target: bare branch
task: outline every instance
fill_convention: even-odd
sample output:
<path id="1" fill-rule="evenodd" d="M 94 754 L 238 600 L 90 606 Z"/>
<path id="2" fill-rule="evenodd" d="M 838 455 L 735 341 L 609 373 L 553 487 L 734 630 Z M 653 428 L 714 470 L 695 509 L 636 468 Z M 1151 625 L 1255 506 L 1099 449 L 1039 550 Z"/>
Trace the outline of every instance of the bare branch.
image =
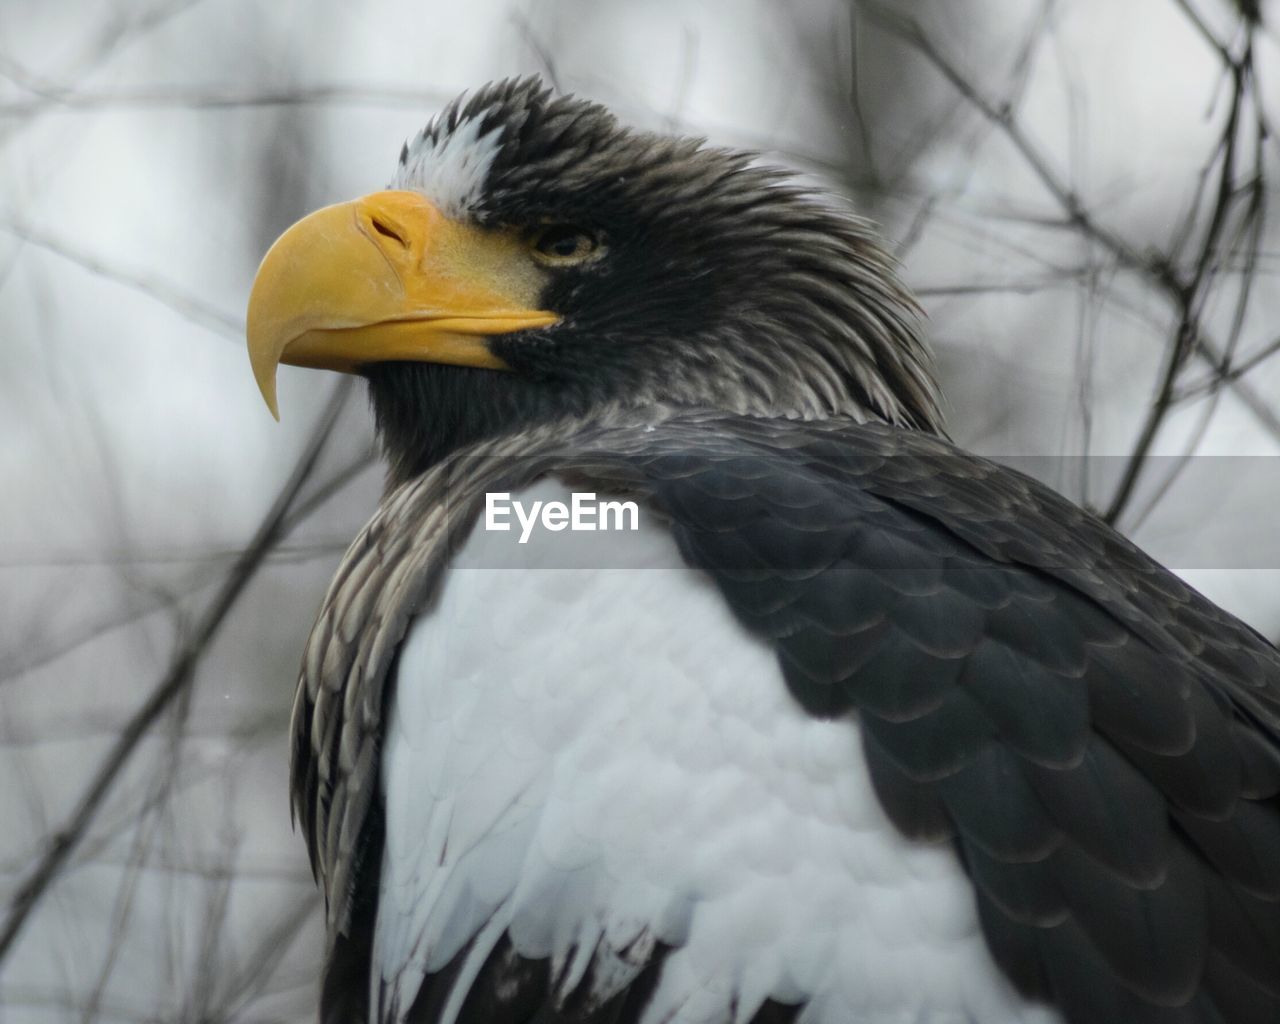
<path id="1" fill-rule="evenodd" d="M 151 278 L 129 273 L 96 257 L 82 252 L 51 236 L 25 225 L 9 221 L 0 221 L 0 229 L 29 244 L 67 260 L 95 275 L 140 293 L 172 310 L 185 319 L 239 343 L 243 341 L 244 333 L 243 321 L 226 313 L 192 294 L 184 292 L 170 284 Z"/>
<path id="2" fill-rule="evenodd" d="M 1217 52 L 1224 64 L 1233 65 L 1234 61 L 1226 46 L 1220 42 L 1197 11 L 1192 6 L 1189 0 L 1173 0 L 1174 4 L 1179 8 L 1208 45 Z"/>
<path id="3" fill-rule="evenodd" d="M 1200 334 L 1199 309 L 1203 300 L 1202 290 L 1208 267 L 1213 263 L 1220 238 L 1232 205 L 1241 110 L 1244 100 L 1243 71 L 1235 69 L 1236 87 L 1233 92 L 1227 121 L 1221 136 L 1222 159 L 1217 195 L 1191 279 L 1179 289 L 1176 300 L 1179 308 L 1179 321 L 1167 352 L 1156 395 L 1149 406 L 1143 423 L 1111 500 L 1102 516 L 1107 522 L 1115 523 L 1129 503 L 1156 435 L 1172 407 L 1177 379 Z"/>
<path id="4" fill-rule="evenodd" d="M 320 85 L 283 89 L 241 88 L 165 88 L 88 92 L 52 87 L 43 90 L 34 98 L 0 103 L 0 117 L 25 118 L 37 113 L 113 109 L 121 110 L 170 108 L 194 111 L 339 104 L 380 107 L 434 108 L 443 106 L 453 95 L 429 89 L 366 86 L 354 83 L 347 85 Z"/>
<path id="5" fill-rule="evenodd" d="M 1126 468 L 1103 516 L 1112 524 L 1120 518 L 1131 499 L 1156 436 L 1175 403 L 1177 380 L 1192 353 L 1216 369 L 1222 383 L 1234 387 L 1264 427 L 1280 439 L 1280 421 L 1267 404 L 1242 386 L 1243 381 L 1223 375 L 1238 336 L 1237 326 L 1225 346 L 1209 339 L 1200 319 L 1206 284 L 1212 280 L 1221 257 L 1218 243 L 1240 195 L 1250 196 L 1247 219 L 1263 217 L 1261 155 L 1255 156 L 1251 179 L 1240 187 L 1237 174 L 1237 155 L 1243 129 L 1242 114 L 1247 97 L 1257 107 L 1254 128 L 1260 140 L 1268 135 L 1265 117 L 1257 101 L 1252 66 L 1252 41 L 1247 39 L 1241 58 L 1233 59 L 1220 46 L 1233 86 L 1231 106 L 1216 150 L 1221 156 L 1216 198 L 1190 274 L 1181 273 L 1167 254 L 1140 251 L 1100 223 L 1023 129 L 1010 104 L 992 102 L 945 55 L 916 21 L 872 0 L 859 0 L 859 4 L 878 25 L 916 49 L 977 112 L 998 128 L 1063 211 L 1066 224 L 1108 251 L 1121 265 L 1136 272 L 1172 304 L 1176 318 L 1156 390 L 1137 435 Z M 1241 324 L 1249 292 L 1245 288 L 1234 321 Z M 1191 17 L 1195 14 L 1186 4 L 1179 4 Z"/>
<path id="6" fill-rule="evenodd" d="M 190 686 L 195 670 L 242 593 L 264 563 L 266 555 L 281 540 L 289 513 L 322 456 L 351 390 L 351 380 L 341 380 L 319 417 L 311 438 L 253 539 L 230 572 L 188 640 L 175 655 L 169 667 L 146 701 L 140 706 L 89 783 L 64 825 L 48 839 L 46 851 L 11 899 L 0 935 L 0 972 L 32 911 L 56 880 L 66 860 L 84 838 L 105 799 L 139 743 L 164 712 Z"/>

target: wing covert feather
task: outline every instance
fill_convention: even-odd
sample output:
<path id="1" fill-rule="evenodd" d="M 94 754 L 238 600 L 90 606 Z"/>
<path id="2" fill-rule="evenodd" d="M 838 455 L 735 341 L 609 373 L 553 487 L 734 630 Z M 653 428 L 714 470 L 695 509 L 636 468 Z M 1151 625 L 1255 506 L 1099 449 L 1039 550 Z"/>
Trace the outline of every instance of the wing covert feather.
<path id="1" fill-rule="evenodd" d="M 857 720 L 874 788 L 891 819 L 908 836 L 953 843 L 973 882 L 986 938 L 999 963 L 1024 993 L 1055 1002 L 1072 1022 L 1237 1024 L 1274 1019 L 1280 995 L 1280 657 L 1265 639 L 1205 599 L 1092 516 L 1031 479 L 922 434 L 842 421 L 782 422 L 689 413 L 645 423 L 560 424 L 522 438 L 516 450 L 481 449 L 392 492 L 344 560 L 307 647 L 294 713 L 293 802 L 330 905 L 331 936 L 347 933 L 370 868 L 362 858 L 377 801 L 378 739 L 389 669 L 410 617 L 427 611 L 453 544 L 472 527 L 485 491 L 555 473 L 588 489 L 632 495 L 669 524 L 684 559 L 710 576 L 746 628 L 774 643 L 790 693 L 811 715 Z"/>

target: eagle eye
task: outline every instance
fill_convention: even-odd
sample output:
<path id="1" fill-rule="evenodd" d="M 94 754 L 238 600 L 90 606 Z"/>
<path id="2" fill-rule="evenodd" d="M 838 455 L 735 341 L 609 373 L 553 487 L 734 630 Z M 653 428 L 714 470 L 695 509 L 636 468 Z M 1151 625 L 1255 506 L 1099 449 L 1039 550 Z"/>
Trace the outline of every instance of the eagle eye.
<path id="1" fill-rule="evenodd" d="M 532 245 L 536 257 L 543 263 L 554 266 L 568 266 L 583 263 L 601 250 L 599 240 L 593 233 L 571 224 L 556 224 L 543 227 L 533 236 Z"/>

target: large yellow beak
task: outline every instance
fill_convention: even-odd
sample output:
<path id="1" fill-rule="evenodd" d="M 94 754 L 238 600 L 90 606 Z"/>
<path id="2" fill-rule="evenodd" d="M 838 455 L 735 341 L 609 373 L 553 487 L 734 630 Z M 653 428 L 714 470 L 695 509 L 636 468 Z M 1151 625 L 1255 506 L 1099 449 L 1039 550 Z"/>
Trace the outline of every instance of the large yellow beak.
<path id="1" fill-rule="evenodd" d="M 535 306 L 544 279 L 515 234 L 481 229 L 450 220 L 419 193 L 389 190 L 319 210 L 290 227 L 271 247 L 260 266 L 250 296 L 247 318 L 248 351 L 255 378 L 268 407 L 277 419 L 276 372 L 279 363 L 352 372 L 367 364 L 390 361 L 422 361 L 503 369 L 506 365 L 490 351 L 485 337 L 553 324 L 559 318 Z"/>

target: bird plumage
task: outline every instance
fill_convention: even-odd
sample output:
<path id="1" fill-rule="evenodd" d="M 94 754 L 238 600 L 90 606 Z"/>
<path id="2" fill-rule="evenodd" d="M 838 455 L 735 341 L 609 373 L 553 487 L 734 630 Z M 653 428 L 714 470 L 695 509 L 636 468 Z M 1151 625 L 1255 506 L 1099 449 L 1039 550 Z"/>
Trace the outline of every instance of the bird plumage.
<path id="1" fill-rule="evenodd" d="M 564 222 L 599 233 L 607 249 L 603 259 L 553 275 L 542 298 L 564 318 L 554 328 L 495 338 L 491 348 L 516 371 L 499 390 L 486 372 L 422 362 L 368 367 L 373 405 L 394 481 L 412 477 L 457 446 L 566 413 L 585 415 L 610 404 L 641 408 L 658 400 L 756 415 L 811 419 L 837 415 L 942 431 L 941 399 L 919 330 L 919 312 L 869 223 L 746 155 L 687 139 L 627 130 L 603 107 L 570 97 L 555 97 L 535 78 L 497 83 L 452 103 L 404 149 L 394 186 L 431 194 L 444 209 L 463 209 L 468 220 L 484 228 Z M 458 133 L 480 141 L 485 158 L 465 162 L 452 144 Z M 449 173 L 436 172 L 436 157 L 443 152 Z"/>
<path id="2" fill-rule="evenodd" d="M 507 371 L 415 361 L 364 366 L 391 471 L 387 496 L 342 563 L 307 646 L 294 713 L 293 802 L 330 910 L 323 1020 L 652 1023 L 1066 1021 L 1072 1024 L 1250 1024 L 1280 1020 L 1280 654 L 1261 636 L 1213 605 L 1099 521 L 1032 479 L 957 449 L 941 437 L 939 402 L 910 301 L 868 228 L 738 155 L 623 129 L 601 109 L 524 82 L 499 83 L 453 105 L 403 152 L 397 184 L 487 231 L 535 232 L 547 222 L 581 225 L 592 256 L 546 272 L 539 305 L 561 319 L 488 342 Z M 584 489 L 637 501 L 645 531 L 523 549 L 484 531 L 485 494 Z"/>
<path id="3" fill-rule="evenodd" d="M 438 610 L 488 490 L 516 491 L 550 475 L 598 491 L 634 495 L 691 564 L 710 579 L 745 630 L 772 647 L 780 664 L 778 694 L 811 720 L 859 730 L 871 786 L 897 830 L 969 873 L 991 956 L 1025 992 L 1064 1006 L 1070 1020 L 1215 1020 L 1208 1006 L 1252 985 L 1257 1006 L 1280 1007 L 1274 964 L 1280 951 L 1280 861 L 1269 856 L 1280 833 L 1280 705 L 1274 685 L 1280 663 L 1276 650 L 1093 519 L 1029 478 L 957 451 L 941 440 L 871 424 L 774 422 L 654 409 L 647 417 L 570 430 L 561 425 L 475 449 L 394 492 L 346 562 L 309 650 L 317 706 L 301 705 L 299 737 L 327 735 L 357 773 L 300 782 L 300 810 L 331 893 L 345 891 L 360 825 L 351 801 L 371 799 L 388 667 L 418 609 Z M 477 700 L 488 673 L 510 682 L 509 650 L 545 660 L 539 644 L 591 646 L 592 637 L 576 622 L 557 622 L 534 592 L 516 597 L 528 621 L 489 616 L 469 626 L 490 644 L 493 662 L 472 661 L 472 677 L 431 672 L 420 646 L 409 672 L 402 652 L 394 677 L 427 705 L 467 682 Z M 601 625 L 608 655 L 599 672 L 645 679 L 647 644 L 629 652 Z M 579 609 L 626 624 L 630 606 L 585 598 Z M 632 791 L 615 794 L 640 815 L 651 772 L 638 766 Z M 429 628 L 437 659 L 449 657 L 452 619 Z M 324 678 L 344 678 L 343 702 L 325 704 Z M 320 751 L 303 756 L 308 771 L 344 760 Z M 494 569 L 521 565 L 495 557 L 467 567 L 472 575 Z M 506 743 L 489 725 L 475 728 L 473 743 Z M 859 899 L 851 872 L 849 906 Z M 614 571 L 645 573 L 620 561 Z"/>
<path id="4" fill-rule="evenodd" d="M 507 984 L 513 1000 L 528 1001 L 530 988 L 552 1003 L 576 997 L 582 1008 L 606 1006 L 656 962 L 654 992 L 626 1020 L 684 1020 L 752 1019 L 764 1004 L 806 1004 L 811 1021 L 877 1020 L 909 988 L 921 1019 L 1048 1022 L 1050 1014 L 1028 1008 L 999 973 L 983 943 L 970 889 L 950 849 L 909 841 L 894 829 L 871 791 L 858 733 L 843 720 L 810 716 L 788 693 L 771 645 L 738 623 L 710 577 L 684 564 L 670 529 L 646 506 L 635 531 L 612 534 L 605 545 L 583 545 L 572 535 L 538 530 L 523 545 L 507 534 L 475 529 L 453 557 L 431 614 L 414 622 L 401 646 L 382 760 L 387 825 L 373 961 L 387 998 L 375 1018 L 396 1020 L 426 979 L 461 955 L 462 964 L 440 1020 L 452 1024 L 470 998 L 467 984 L 501 942 L 544 978 Z M 567 485 L 545 477 L 521 493 L 522 501 L 568 499 Z"/>

